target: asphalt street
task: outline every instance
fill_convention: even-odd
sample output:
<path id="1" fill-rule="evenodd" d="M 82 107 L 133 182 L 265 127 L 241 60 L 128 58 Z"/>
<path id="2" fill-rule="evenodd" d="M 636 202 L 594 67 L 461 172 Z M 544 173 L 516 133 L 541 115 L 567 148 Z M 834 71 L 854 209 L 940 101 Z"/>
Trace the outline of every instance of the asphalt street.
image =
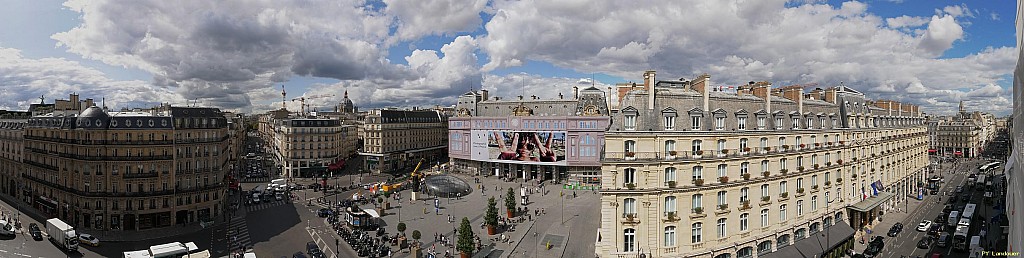
<path id="1" fill-rule="evenodd" d="M 924 200 L 918 201 L 912 199 L 907 206 L 897 208 L 904 209 L 909 208 L 910 213 L 903 212 L 891 212 L 884 215 L 884 219 L 875 226 L 872 234 L 867 239 L 874 236 L 885 236 L 885 245 L 880 257 L 926 257 L 933 253 L 940 253 L 944 257 L 967 257 L 967 253 L 952 250 L 952 243 L 946 247 L 938 247 L 934 242 L 926 249 L 917 247 L 919 241 L 928 236 L 926 232 L 917 231 L 916 228 L 921 221 L 926 220 L 947 225 L 947 217 L 937 221 L 937 217 L 942 215 L 944 206 L 949 203 L 949 198 L 956 198 L 957 201 L 952 202 L 953 209 L 963 211 L 963 206 L 970 202 L 978 205 L 976 218 L 995 215 L 991 205 L 984 205 L 984 189 L 964 187 L 964 192 L 970 196 L 969 201 L 962 201 L 960 194 L 955 194 L 956 186 L 966 185 L 967 177 L 972 173 L 976 173 L 979 166 L 990 161 L 979 160 L 965 162 L 954 168 L 948 164 L 941 170 L 945 179 L 939 190 L 939 195 L 928 195 Z M 891 226 L 897 222 L 901 222 L 904 226 L 904 230 L 895 237 L 886 236 Z M 970 235 L 977 235 L 981 229 L 976 223 L 972 223 Z M 944 230 L 952 235 L 953 228 L 945 226 Z M 857 252 L 863 251 L 865 245 L 858 244 Z M 987 234 L 990 236 L 998 236 L 998 232 Z M 997 229 L 998 225 L 992 227 Z"/>

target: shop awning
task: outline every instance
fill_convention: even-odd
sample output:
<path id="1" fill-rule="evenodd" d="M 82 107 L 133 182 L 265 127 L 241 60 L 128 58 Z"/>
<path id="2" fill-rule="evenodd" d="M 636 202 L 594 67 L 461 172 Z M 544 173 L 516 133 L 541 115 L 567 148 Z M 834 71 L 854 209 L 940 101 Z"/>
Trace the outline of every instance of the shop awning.
<path id="1" fill-rule="evenodd" d="M 782 248 L 774 252 L 763 255 L 759 255 L 760 258 L 779 258 L 802 257 L 819 257 L 824 253 L 840 245 L 852 237 L 855 231 L 849 225 L 842 221 L 838 221 L 835 225 L 830 226 L 823 231 L 811 234 L 806 238 L 797 241 L 791 245 Z"/>
<path id="2" fill-rule="evenodd" d="M 849 209 L 862 212 L 865 212 L 879 206 L 882 203 L 892 198 L 894 194 L 886 192 L 880 192 L 876 195 L 872 196 L 857 203 L 848 207 Z"/>
<path id="3" fill-rule="evenodd" d="M 929 148 L 928 153 L 935 153 L 938 151 L 935 149 L 930 149 Z"/>

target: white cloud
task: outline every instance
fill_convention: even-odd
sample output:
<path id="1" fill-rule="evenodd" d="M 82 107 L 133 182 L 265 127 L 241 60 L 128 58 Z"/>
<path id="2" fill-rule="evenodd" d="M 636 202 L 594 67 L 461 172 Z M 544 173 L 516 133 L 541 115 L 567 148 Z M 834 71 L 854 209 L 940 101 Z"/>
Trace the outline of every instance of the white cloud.
<path id="1" fill-rule="evenodd" d="M 99 106 L 105 97 L 106 106 L 111 108 L 130 107 L 147 107 L 163 102 L 175 104 L 184 104 L 185 100 L 167 88 L 155 87 L 144 81 L 120 81 L 111 79 L 102 72 L 62 58 L 49 58 L 33 59 L 24 57 L 18 49 L 0 47 L 0 83 L 0 109 L 15 110 L 26 110 L 31 103 L 39 103 L 39 97 L 44 96 L 49 104 L 56 98 L 67 98 L 69 93 L 77 93 L 84 98 L 94 98 Z"/>
<path id="2" fill-rule="evenodd" d="M 995 12 L 991 12 L 990 14 L 990 18 L 995 21 L 999 21 L 1000 19 L 999 14 Z"/>
<path id="3" fill-rule="evenodd" d="M 521 65 L 526 60 L 543 61 L 584 73 L 601 72 L 637 81 L 644 70 L 654 69 L 668 78 L 689 77 L 706 71 L 724 85 L 763 80 L 776 81 L 777 85 L 816 82 L 828 87 L 842 81 L 877 98 L 898 98 L 909 103 L 928 103 L 920 99 L 896 95 L 910 90 L 921 98 L 938 98 L 940 93 L 964 88 L 971 89 L 998 82 L 1014 65 L 1013 48 L 990 49 L 960 58 L 935 59 L 966 35 L 955 17 L 971 17 L 966 5 L 946 8 L 948 14 L 931 18 L 903 16 L 887 19 L 867 12 L 865 3 L 848 1 L 840 6 L 811 4 L 786 7 L 786 1 L 736 1 L 732 2 L 678 1 L 667 4 L 640 4 L 619 2 L 572 5 L 576 2 L 555 4 L 520 1 L 495 1 L 495 18 L 486 23 L 487 35 L 480 37 L 480 47 L 490 58 L 483 69 L 490 70 Z"/>
<path id="4" fill-rule="evenodd" d="M 385 0 L 386 7 L 385 12 L 396 17 L 399 20 L 395 40 L 405 40 L 416 39 L 428 35 L 439 35 L 447 33 L 472 31 L 480 26 L 484 22 L 480 16 L 487 4 L 487 0 L 475 0 L 469 1 L 447 0 L 413 1 Z"/>
<path id="5" fill-rule="evenodd" d="M 931 20 L 928 24 L 928 27 L 921 40 L 919 46 L 922 51 L 926 54 L 933 57 L 941 56 L 945 51 L 952 47 L 954 41 L 961 39 L 964 33 L 962 27 L 954 19 L 951 15 L 941 16 L 933 16 Z"/>
<path id="6" fill-rule="evenodd" d="M 926 17 L 917 17 L 904 15 L 899 17 L 889 18 L 885 19 L 889 28 L 894 28 L 917 27 L 928 23 L 929 19 Z"/>
<path id="7" fill-rule="evenodd" d="M 941 11 L 936 9 L 936 15 L 948 14 L 957 17 L 975 17 L 973 11 L 966 6 L 966 4 L 959 5 L 953 5 L 944 7 Z"/>

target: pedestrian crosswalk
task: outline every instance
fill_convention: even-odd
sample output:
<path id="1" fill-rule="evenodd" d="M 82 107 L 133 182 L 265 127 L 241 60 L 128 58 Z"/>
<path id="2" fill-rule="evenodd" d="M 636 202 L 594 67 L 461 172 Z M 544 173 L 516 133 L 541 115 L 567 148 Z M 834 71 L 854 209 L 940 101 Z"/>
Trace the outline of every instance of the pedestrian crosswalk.
<path id="1" fill-rule="evenodd" d="M 244 183 L 256 183 L 269 182 L 272 180 L 268 177 L 243 177 L 240 181 Z"/>
<path id="2" fill-rule="evenodd" d="M 249 233 L 245 219 L 241 217 L 232 217 L 231 221 L 229 222 L 227 234 L 228 242 L 232 252 L 243 252 L 250 251 L 252 247 L 252 239 Z"/>
<path id="3" fill-rule="evenodd" d="M 274 200 L 267 202 L 262 202 L 254 204 L 250 204 L 246 206 L 246 210 L 249 212 L 259 211 L 262 210 L 290 203 L 292 201 L 286 198 L 285 199 L 278 201 L 279 200 Z"/>

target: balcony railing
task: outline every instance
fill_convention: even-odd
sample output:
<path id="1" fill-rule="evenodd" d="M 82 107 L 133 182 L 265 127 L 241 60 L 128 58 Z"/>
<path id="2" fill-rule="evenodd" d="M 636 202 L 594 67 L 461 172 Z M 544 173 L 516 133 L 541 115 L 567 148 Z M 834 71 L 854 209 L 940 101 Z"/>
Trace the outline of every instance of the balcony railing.
<path id="1" fill-rule="evenodd" d="M 51 165 L 41 163 L 30 160 L 23 160 L 24 163 L 30 165 L 32 165 L 38 167 L 56 171 L 58 170 L 58 167 Z"/>
<path id="2" fill-rule="evenodd" d="M 150 172 L 134 173 L 125 173 L 123 174 L 123 178 L 127 179 L 142 178 L 150 178 L 159 177 L 159 172 L 155 171 L 148 171 Z"/>
<path id="3" fill-rule="evenodd" d="M 688 151 L 676 151 L 676 155 L 672 155 L 668 152 L 610 152 L 606 151 L 604 154 L 604 160 L 613 161 L 630 161 L 639 160 L 646 161 L 669 160 L 694 160 L 724 158 L 751 157 L 757 157 L 774 155 L 788 153 L 808 153 L 836 149 L 844 146 L 836 144 L 832 145 L 823 144 L 820 146 L 807 146 L 803 148 L 789 146 L 791 147 L 787 149 L 783 149 L 772 147 L 768 150 L 759 147 L 746 149 L 725 149 L 721 151 L 717 150 L 702 150 L 701 154 L 697 155 L 698 152 Z"/>
<path id="4" fill-rule="evenodd" d="M 26 135 L 24 139 L 34 140 L 81 145 L 169 145 L 175 143 L 171 140 L 87 140 L 73 139 L 57 138 L 37 136 Z"/>
<path id="5" fill-rule="evenodd" d="M 225 184 L 219 182 L 211 185 L 188 188 L 181 188 L 164 190 L 148 191 L 122 192 L 88 192 L 68 187 L 34 177 L 26 173 L 22 173 L 21 176 L 26 179 L 31 180 L 55 189 L 76 195 L 88 197 L 147 197 L 180 194 L 190 194 L 205 191 L 219 189 L 225 187 Z"/>

